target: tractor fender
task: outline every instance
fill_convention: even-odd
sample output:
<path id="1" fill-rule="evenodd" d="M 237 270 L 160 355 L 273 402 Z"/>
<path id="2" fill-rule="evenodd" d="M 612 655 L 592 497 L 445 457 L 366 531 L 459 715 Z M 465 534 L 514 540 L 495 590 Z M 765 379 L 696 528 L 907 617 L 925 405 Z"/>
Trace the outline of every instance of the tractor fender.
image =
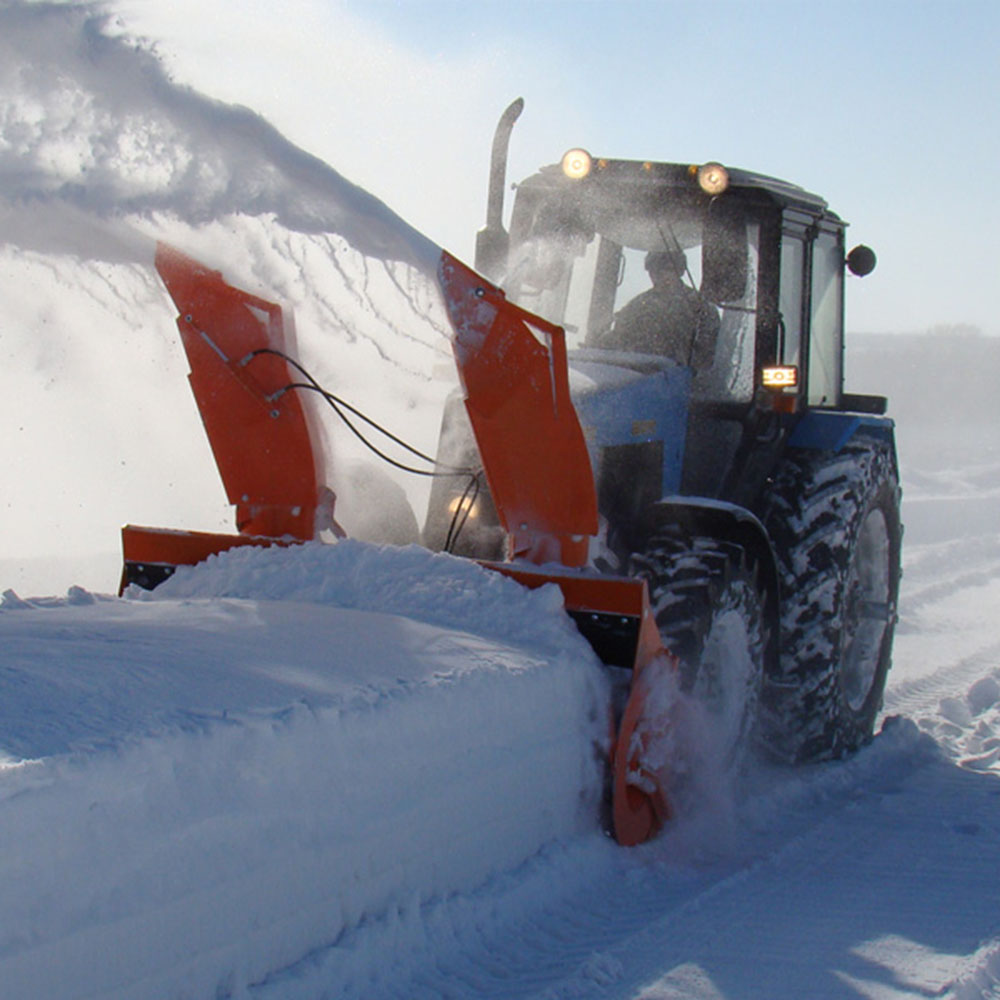
<path id="1" fill-rule="evenodd" d="M 766 654 L 770 665 L 776 664 L 778 628 L 781 596 L 778 566 L 770 538 L 762 522 L 749 510 L 738 505 L 709 498 L 676 496 L 666 497 L 650 506 L 644 528 L 644 536 L 647 540 L 660 530 L 678 529 L 690 536 L 706 537 L 740 546 L 756 567 L 758 581 L 763 594 L 768 638 Z"/>
<path id="2" fill-rule="evenodd" d="M 866 436 L 886 443 L 891 450 L 893 467 L 898 477 L 898 464 L 895 446 L 894 421 L 886 416 L 861 412 L 834 410 L 811 409 L 803 415 L 789 435 L 787 442 L 787 447 L 823 451 L 840 452 L 855 436 Z"/>

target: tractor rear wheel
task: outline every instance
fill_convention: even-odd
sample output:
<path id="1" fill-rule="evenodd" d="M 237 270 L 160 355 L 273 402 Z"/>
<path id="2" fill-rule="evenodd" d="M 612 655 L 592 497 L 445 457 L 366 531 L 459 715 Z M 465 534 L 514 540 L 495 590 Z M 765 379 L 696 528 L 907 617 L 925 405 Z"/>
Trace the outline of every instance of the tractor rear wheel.
<path id="1" fill-rule="evenodd" d="M 775 547 L 782 584 L 780 673 L 763 718 L 768 743 L 790 760 L 842 757 L 870 740 L 881 704 L 890 660 L 900 574 L 900 493 L 892 452 L 887 444 L 871 440 L 853 442 L 839 452 L 795 451 L 785 457 L 773 478 L 763 517 Z"/>

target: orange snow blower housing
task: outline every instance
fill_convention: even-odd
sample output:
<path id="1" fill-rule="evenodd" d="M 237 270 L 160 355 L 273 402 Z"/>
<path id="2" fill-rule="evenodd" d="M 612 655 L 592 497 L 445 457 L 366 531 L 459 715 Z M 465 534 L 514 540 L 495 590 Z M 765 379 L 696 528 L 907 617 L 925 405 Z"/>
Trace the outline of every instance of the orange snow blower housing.
<path id="1" fill-rule="evenodd" d="M 649 682 L 675 663 L 662 644 L 643 579 L 605 576 L 586 568 L 590 538 L 598 532 L 596 489 L 583 433 L 570 397 L 564 331 L 510 303 L 501 290 L 442 250 L 437 275 L 453 331 L 453 349 L 489 489 L 508 540 L 508 561 L 481 563 L 531 588 L 555 582 L 563 593 L 566 608 L 605 663 L 632 669 L 632 684 L 611 749 L 613 833 L 621 844 L 634 845 L 651 837 L 669 816 L 666 770 L 647 764 L 646 744 L 661 735 L 666 721 L 646 709 Z M 303 385 L 281 307 L 226 284 L 221 274 L 162 244 L 155 263 L 179 311 L 177 323 L 191 368 L 190 381 L 229 501 L 236 506 L 237 535 L 125 526 L 123 532 L 124 567 L 121 590 L 132 583 L 152 589 L 180 565 L 189 565 L 238 545 L 285 545 L 312 540 L 325 528 L 343 534 L 334 520 L 334 494 L 324 485 L 320 450 L 297 388 Z"/>

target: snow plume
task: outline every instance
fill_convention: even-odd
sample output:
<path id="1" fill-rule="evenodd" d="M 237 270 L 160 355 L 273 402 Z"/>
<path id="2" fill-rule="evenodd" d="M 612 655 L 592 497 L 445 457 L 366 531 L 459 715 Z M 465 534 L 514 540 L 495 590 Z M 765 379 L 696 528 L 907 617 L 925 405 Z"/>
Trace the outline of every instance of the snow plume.
<path id="1" fill-rule="evenodd" d="M 102 6 L 77 3 L 0 3 L 0 299 L 4 304 L 0 396 L 5 402 L 0 463 L 11 472 L 3 492 L 8 514 L 0 528 L 0 551 L 7 557 L 89 558 L 59 579 L 51 565 L 35 574 L 22 558 L 2 566 L 3 584 L 27 593 L 79 584 L 108 591 L 117 577 L 118 525 L 129 521 L 209 530 L 232 529 L 232 519 L 185 380 L 187 365 L 174 328 L 174 308 L 152 267 L 155 240 L 163 240 L 221 270 L 228 281 L 282 305 L 295 319 L 300 359 L 320 382 L 429 455 L 435 451 L 442 401 L 455 384 L 442 305 L 433 276 L 439 250 L 370 194 L 287 140 L 256 113 L 211 99 L 172 81 L 152 45 L 135 41 Z M 358 461 L 375 461 L 323 411 L 332 487 L 345 499 L 373 477 Z M 426 482 L 388 472 L 393 492 L 404 491 L 418 523 L 427 494 Z"/>
<path id="2" fill-rule="evenodd" d="M 373 196 L 349 182 L 328 165 L 291 144 L 254 111 L 217 102 L 170 81 L 154 51 L 117 32 L 114 20 L 92 4 L 12 4 L 0 9 L 0 188 L 6 201 L 35 208 L 54 201 L 102 214 L 143 214 L 168 211 L 195 225 L 232 213 L 272 215 L 285 227 L 304 233 L 337 232 L 362 254 L 427 267 L 436 263 L 436 248 Z M 23 239 L 18 213 L 4 221 Z"/>

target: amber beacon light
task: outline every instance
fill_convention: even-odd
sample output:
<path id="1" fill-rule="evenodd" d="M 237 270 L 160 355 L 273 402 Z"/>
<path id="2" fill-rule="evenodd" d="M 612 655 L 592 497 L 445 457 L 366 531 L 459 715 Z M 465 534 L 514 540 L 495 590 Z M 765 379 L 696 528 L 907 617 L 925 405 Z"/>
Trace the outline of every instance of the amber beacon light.
<path id="1" fill-rule="evenodd" d="M 762 369 L 762 384 L 768 388 L 795 388 L 798 383 L 798 369 L 794 366 L 776 366 Z"/>

